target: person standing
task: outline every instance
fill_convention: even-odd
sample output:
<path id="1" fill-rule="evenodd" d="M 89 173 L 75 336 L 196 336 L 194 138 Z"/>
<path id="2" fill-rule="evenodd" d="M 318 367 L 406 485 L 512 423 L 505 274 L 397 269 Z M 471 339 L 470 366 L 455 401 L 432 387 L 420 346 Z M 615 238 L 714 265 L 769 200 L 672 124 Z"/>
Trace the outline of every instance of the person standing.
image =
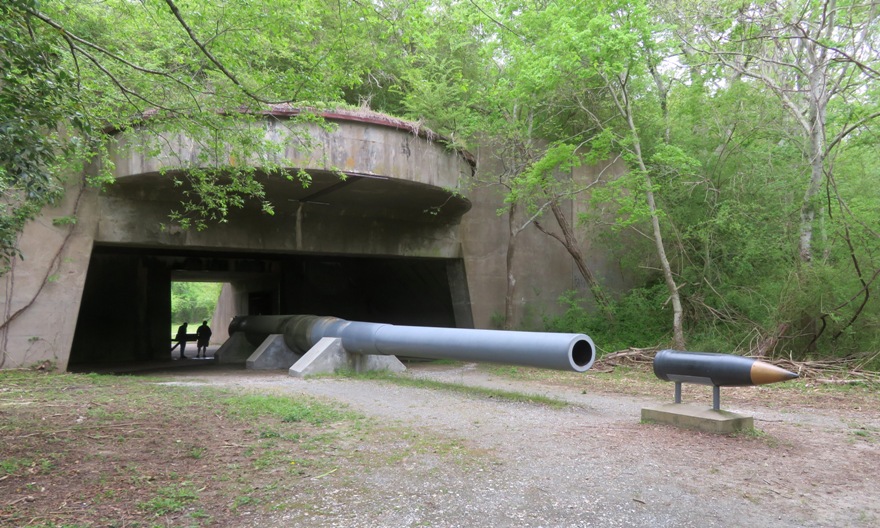
<path id="1" fill-rule="evenodd" d="M 175 339 L 180 347 L 180 359 L 186 359 L 184 352 L 187 340 L 187 329 L 189 323 L 185 322 L 177 328 L 177 333 Z"/>
<path id="2" fill-rule="evenodd" d="M 206 320 L 198 328 L 196 332 L 197 340 L 197 358 L 200 357 L 206 358 L 207 350 L 212 332 Z"/>

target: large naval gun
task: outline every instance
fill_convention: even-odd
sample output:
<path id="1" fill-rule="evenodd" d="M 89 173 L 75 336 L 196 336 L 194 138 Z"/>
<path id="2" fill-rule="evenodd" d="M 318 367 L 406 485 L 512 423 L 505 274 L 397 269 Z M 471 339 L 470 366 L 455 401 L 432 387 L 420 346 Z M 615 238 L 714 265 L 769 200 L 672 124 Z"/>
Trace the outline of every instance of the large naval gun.
<path id="1" fill-rule="evenodd" d="M 297 356 L 315 354 L 320 344 L 332 338 L 346 354 L 487 362 L 581 372 L 588 370 L 595 360 L 595 345 L 587 335 L 579 334 L 404 326 L 378 323 L 349 321 L 330 316 L 298 315 L 276 316 L 241 316 L 234 318 L 229 327 L 230 337 L 243 336 L 253 347 L 263 347 L 271 336 L 282 336 L 284 346 Z"/>

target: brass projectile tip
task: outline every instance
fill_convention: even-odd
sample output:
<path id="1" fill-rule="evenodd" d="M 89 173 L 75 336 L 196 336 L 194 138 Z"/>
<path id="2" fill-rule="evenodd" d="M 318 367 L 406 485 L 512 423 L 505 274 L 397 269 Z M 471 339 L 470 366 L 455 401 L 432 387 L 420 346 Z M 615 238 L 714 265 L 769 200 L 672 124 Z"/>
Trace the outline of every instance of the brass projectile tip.
<path id="1" fill-rule="evenodd" d="M 797 374 L 771 364 L 762 361 L 756 360 L 751 367 L 750 374 L 752 384 L 757 385 L 779 382 L 797 378 Z"/>

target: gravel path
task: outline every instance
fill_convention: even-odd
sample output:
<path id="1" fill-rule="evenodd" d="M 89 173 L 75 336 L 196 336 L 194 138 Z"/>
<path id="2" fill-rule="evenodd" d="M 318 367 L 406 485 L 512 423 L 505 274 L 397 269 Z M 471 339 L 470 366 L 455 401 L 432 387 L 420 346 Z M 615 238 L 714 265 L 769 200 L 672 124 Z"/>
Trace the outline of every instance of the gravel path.
<path id="1" fill-rule="evenodd" d="M 335 400 L 393 427 L 439 439 L 439 448 L 412 450 L 405 441 L 365 448 L 395 453 L 398 460 L 346 478 L 341 487 L 323 490 L 310 512 L 286 512 L 254 519 L 253 526 L 370 527 L 731 527 L 744 526 L 815 527 L 880 525 L 880 490 L 877 485 L 880 453 L 876 436 L 866 439 L 852 437 L 852 416 L 795 410 L 749 409 L 761 434 L 731 437 L 710 435 L 639 423 L 640 408 L 657 400 L 605 394 L 494 377 L 472 366 L 416 366 L 408 371 L 410 376 L 545 395 L 570 401 L 573 405 L 560 409 L 438 390 L 404 387 L 382 382 L 325 378 L 300 380 L 278 372 L 230 371 L 179 374 L 183 383 L 202 383 L 293 395 L 302 394 Z M 857 416 L 860 426 L 880 431 L 880 413 L 875 410 Z M 459 444 L 466 454 L 459 462 L 447 455 Z"/>

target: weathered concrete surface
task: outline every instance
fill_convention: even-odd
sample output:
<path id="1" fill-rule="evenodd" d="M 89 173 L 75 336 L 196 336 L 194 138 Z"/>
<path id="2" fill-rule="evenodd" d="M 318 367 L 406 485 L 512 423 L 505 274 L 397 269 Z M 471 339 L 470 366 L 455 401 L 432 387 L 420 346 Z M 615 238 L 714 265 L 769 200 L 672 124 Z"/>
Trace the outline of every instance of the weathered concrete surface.
<path id="1" fill-rule="evenodd" d="M 26 258 L 14 260 L 10 271 L 0 278 L 0 360 L 0 368 L 26 367 L 48 361 L 61 370 L 66 370 L 84 284 L 93 243 L 93 235 L 97 220 L 95 214 L 97 194 L 84 186 L 80 179 L 68 181 L 66 197 L 55 207 L 46 209 L 41 217 L 27 225 L 20 239 L 20 249 Z M 76 217 L 76 223 L 52 221 Z"/>
<path id="2" fill-rule="evenodd" d="M 662 424 L 709 433 L 720 434 L 729 434 L 752 430 L 754 426 L 753 417 L 722 410 L 713 410 L 712 408 L 693 404 L 679 404 L 671 403 L 661 405 L 642 408 L 641 413 L 641 419 L 645 422 Z"/>
<path id="3" fill-rule="evenodd" d="M 213 276 L 232 283 L 237 289 L 236 310 L 246 309 L 249 296 L 259 291 L 270 300 L 269 291 L 283 287 L 283 270 L 259 274 L 211 275 L 201 271 L 184 275 L 172 269 L 188 255 L 233 252 L 241 259 L 262 255 L 347 255 L 431 259 L 461 259 L 459 223 L 470 202 L 453 192 L 472 166 L 466 157 L 419 131 L 400 126 L 400 122 L 379 123 L 341 117 L 333 131 L 313 125 L 299 125 L 314 135 L 310 144 L 285 136 L 285 121 L 276 117 L 262 125 L 268 138 L 289 142 L 277 162 L 293 170 L 309 170 L 313 180 L 308 189 L 277 174 L 259 174 L 277 213 L 273 216 L 261 214 L 257 203 L 233 212 L 229 223 L 200 232 L 162 228 L 182 197 L 171 175 L 159 175 L 162 170 L 179 166 L 180 160 L 194 162 L 202 153 L 198 144 L 186 137 L 169 138 L 170 148 L 156 158 L 125 150 L 125 143 L 114 151 L 117 182 L 101 193 L 71 182 L 66 201 L 28 226 L 19 244 L 27 260 L 15 261 L 14 270 L 2 277 L 0 296 L 5 301 L 0 309 L 0 367 L 21 367 L 49 360 L 65 371 L 74 341 L 87 359 L 115 356 L 117 362 L 165 357 L 170 346 L 167 290 L 171 280 L 204 280 Z M 103 258 L 90 280 L 86 280 L 94 248 L 123 248 L 138 252 Z M 88 303 L 89 309 L 80 317 L 82 294 L 89 281 L 91 291 L 102 299 Z M 76 216 L 76 223 L 53 225 L 52 218 Z M 229 321 L 216 321 L 211 323 L 222 328 Z M 183 251 L 181 259 L 168 252 Z M 260 309 L 274 308 L 270 301 Z"/>
<path id="4" fill-rule="evenodd" d="M 290 212 L 287 198 L 278 198 L 280 205 L 274 216 L 264 215 L 257 209 L 231 212 L 229 223 L 202 231 L 162 227 L 168 220 L 168 213 L 178 205 L 171 201 L 135 201 L 127 197 L 128 189 L 121 183 L 99 201 L 96 242 L 121 245 L 138 245 L 161 248 L 184 248 L 210 251 L 219 249 L 240 251 L 329 253 L 406 256 L 432 258 L 461 258 L 461 250 L 457 225 L 433 221 L 433 217 L 407 220 L 381 217 L 388 209 L 378 207 L 374 210 L 355 211 L 343 207 L 302 204 L 302 210 Z M 386 187 L 382 192 L 396 193 L 405 204 L 406 189 Z M 364 200 L 370 203 L 371 198 L 365 195 Z M 421 215 L 421 210 L 410 213 Z"/>
<path id="5" fill-rule="evenodd" d="M 284 336 L 280 334 L 274 334 L 267 337 L 264 341 L 253 353 L 246 361 L 246 368 L 256 370 L 268 370 L 290 368 L 300 356 L 288 348 L 284 342 Z"/>
<path id="6" fill-rule="evenodd" d="M 211 319 L 212 323 L 212 343 L 224 344 L 229 337 L 228 326 L 235 316 L 242 313 L 246 313 L 246 298 L 235 290 L 230 283 L 224 283 L 222 287 L 219 299 L 213 315 Z"/>
<path id="7" fill-rule="evenodd" d="M 543 315 L 560 313 L 559 297 L 567 291 L 576 290 L 586 299 L 592 298 L 590 292 L 570 256 L 558 241 L 540 232 L 529 220 L 530 215 L 519 208 L 512 223 L 508 213 L 498 215 L 496 211 L 507 208 L 503 201 L 504 189 L 493 175 L 503 171 L 497 152 L 490 146 L 475 149 L 478 170 L 474 178 L 469 178 L 468 193 L 474 208 L 462 219 L 461 236 L 475 328 L 497 328 L 503 319 L 507 284 L 507 257 L 511 242 L 510 229 L 516 230 L 512 258 L 512 273 L 515 280 L 514 297 L 514 328 L 540 329 Z M 573 200 L 562 202 L 561 206 L 572 225 L 587 264 L 603 285 L 611 291 L 620 291 L 626 283 L 626 275 L 615 262 L 610 261 L 606 251 L 594 249 L 597 232 L 577 225 L 578 215 L 590 209 L 590 187 L 615 179 L 627 170 L 620 160 L 613 159 L 596 165 L 575 167 L 569 175 L 583 191 Z M 542 226 L 552 232 L 561 232 L 549 210 L 540 219 Z"/>
<path id="8" fill-rule="evenodd" d="M 390 118 L 378 120 L 358 112 L 337 111 L 323 114 L 333 126 L 330 130 L 312 122 L 297 123 L 286 120 L 283 110 L 270 112 L 275 118 L 252 125 L 264 130 L 266 139 L 286 145 L 283 152 L 272 161 L 282 166 L 310 171 L 329 172 L 341 171 L 351 175 L 365 175 L 423 184 L 438 189 L 458 189 L 462 178 L 472 173 L 472 167 L 462 155 L 450 152 L 436 136 L 419 129 L 412 123 Z M 210 157 L 208 151 L 190 137 L 176 135 L 164 138 L 162 144 L 168 147 L 162 154 L 153 156 L 130 150 L 134 138 L 126 138 L 115 158 L 115 175 L 120 182 L 131 176 L 159 173 L 163 170 L 179 168 L 182 163 L 198 166 L 202 158 Z M 321 188 L 299 189 L 291 184 L 290 191 L 307 195 Z M 251 164 L 261 165 L 259 160 L 250 160 Z"/>
<path id="9" fill-rule="evenodd" d="M 216 361 L 223 364 L 239 364 L 246 363 L 247 359 L 252 355 L 254 350 L 253 346 L 248 343 L 244 334 L 238 333 L 233 335 L 222 344 L 220 348 L 216 351 L 214 356 Z"/>
<path id="10" fill-rule="evenodd" d="M 229 283 L 226 306 L 211 322 L 216 339 L 223 337 L 230 317 L 238 314 L 317 313 L 364 321 L 362 314 L 390 315 L 393 324 L 423 325 L 412 306 L 430 312 L 430 306 L 443 304 L 427 316 L 440 326 L 491 328 L 504 309 L 508 217 L 495 214 L 504 202 L 495 188 L 476 186 L 469 191 L 474 161 L 411 124 L 390 120 L 379 123 L 353 115 L 333 117 L 336 129 L 325 129 L 313 124 L 295 124 L 312 135 L 310 143 L 291 139 L 281 114 L 260 125 L 268 138 L 286 142 L 276 162 L 292 171 L 307 169 L 313 180 L 308 188 L 277 174 L 258 174 L 275 209 L 275 216 L 262 215 L 258 203 L 231 212 L 228 223 L 201 231 L 166 228 L 168 213 L 179 205 L 182 189 L 173 185 L 174 167 L 194 163 L 205 153 L 192 139 L 181 136 L 166 138 L 169 148 L 154 158 L 124 148 L 137 138 L 131 135 L 114 151 L 117 182 L 101 193 L 71 182 L 67 200 L 28 226 L 20 242 L 26 260 L 15 262 L 15 270 L 0 279 L 0 352 L 0 367 L 21 367 L 49 360 L 65 371 L 73 348 L 78 360 L 106 359 L 138 361 L 166 356 L 170 345 L 169 284 L 177 280 L 206 280 Z M 512 268 L 516 277 L 516 326 L 526 329 L 538 327 L 542 315 L 557 310 L 557 298 L 565 291 L 580 287 L 574 266 L 561 245 L 529 226 L 518 234 Z M 477 159 L 485 175 L 500 170 L 492 152 L 480 149 Z M 52 224 L 53 217 L 76 216 L 76 224 Z M 596 266 L 609 265 L 593 252 L 584 251 Z M 211 266 L 224 259 L 231 265 L 222 272 Z M 352 285 L 363 290 L 359 297 L 345 296 Z M 238 270 L 234 264 L 254 264 L 258 270 Z M 587 168 L 572 174 L 573 178 L 588 178 Z M 568 202 L 565 206 L 571 214 L 581 211 Z M 613 284 L 610 273 L 596 272 Z M 339 305 L 353 313 L 337 313 Z"/>
<path id="11" fill-rule="evenodd" d="M 331 338 L 327 337 L 320 339 L 311 349 L 289 368 L 289 375 L 295 377 L 303 377 L 312 375 L 332 373 L 341 370 L 351 370 L 355 372 L 380 371 L 403 372 L 407 368 L 394 356 L 366 355 L 349 353 L 342 347 L 342 338 Z"/>

